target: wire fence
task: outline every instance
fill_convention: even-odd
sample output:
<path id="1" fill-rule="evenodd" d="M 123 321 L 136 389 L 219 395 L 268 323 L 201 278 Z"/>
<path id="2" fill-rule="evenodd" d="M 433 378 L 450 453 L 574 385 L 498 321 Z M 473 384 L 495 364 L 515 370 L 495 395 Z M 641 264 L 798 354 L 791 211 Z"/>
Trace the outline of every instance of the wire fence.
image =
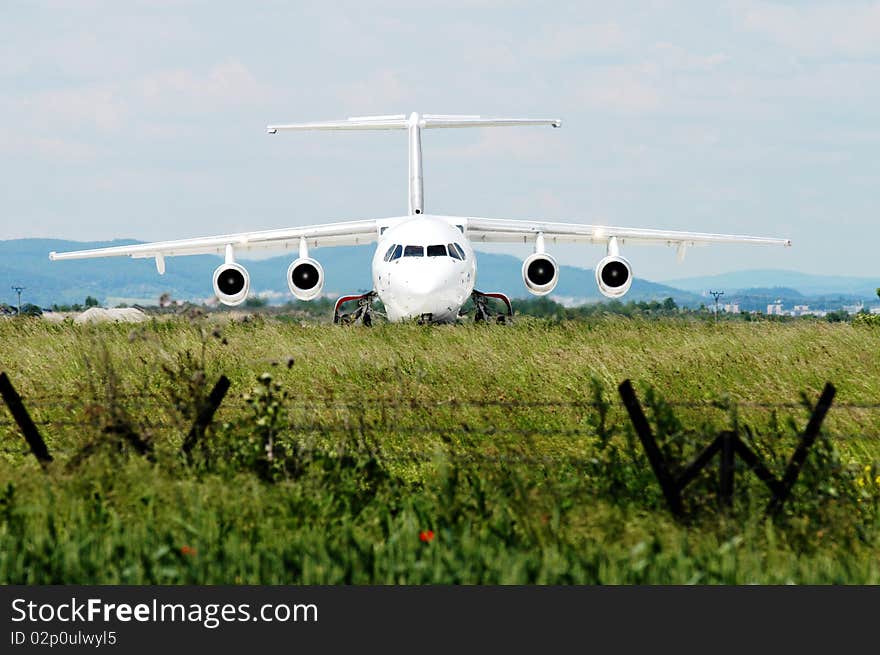
<path id="1" fill-rule="evenodd" d="M 289 398 L 284 401 L 286 405 L 296 407 L 339 407 L 353 409 L 368 406 L 377 406 L 424 409 L 450 407 L 550 408 L 569 408 L 592 409 L 607 405 L 623 408 L 623 404 L 619 399 L 611 398 L 604 402 L 598 402 L 594 400 L 550 399 L 531 400 L 486 398 L 456 398 L 438 399 L 406 398 L 382 396 L 370 397 L 353 398 L 314 397 L 310 398 Z M 22 394 L 20 398 L 30 406 L 55 406 L 64 402 L 89 403 L 103 403 L 110 399 L 126 403 L 167 404 L 171 401 L 168 395 L 150 392 L 123 392 L 102 397 L 81 393 L 59 393 L 48 394 Z M 804 402 L 776 402 L 743 400 L 731 397 L 712 400 L 661 400 L 664 405 L 675 408 L 726 410 L 735 407 L 766 409 L 808 409 Z M 880 410 L 880 402 L 839 402 L 834 405 L 836 410 Z M 244 401 L 243 394 L 226 398 L 225 404 Z"/>
<path id="2" fill-rule="evenodd" d="M 367 434 L 430 437 L 466 433 L 474 437 L 587 439 L 596 437 L 596 428 L 588 421 L 590 412 L 617 412 L 619 417 L 627 411 L 626 404 L 614 395 L 606 400 L 587 399 L 451 398 L 432 399 L 379 396 L 351 398 L 321 397 L 298 398 L 281 395 L 277 399 L 286 411 L 284 429 L 292 433 L 329 435 L 356 432 Z M 55 432 L 66 433 L 100 425 L 102 412 L 111 408 L 128 412 L 131 424 L 141 430 L 186 429 L 180 412 L 170 395 L 151 391 L 109 393 L 102 397 L 90 389 L 80 393 L 28 394 L 21 396 L 11 390 L 35 430 L 44 427 L 53 438 Z M 662 405 L 674 409 L 726 412 L 741 408 L 771 412 L 812 412 L 809 401 L 779 403 L 731 399 L 661 401 Z M 824 431 L 820 437 L 853 442 L 880 442 L 880 432 L 850 430 Z M 835 414 L 846 413 L 859 419 L 880 410 L 880 403 L 846 402 L 833 405 Z M 221 402 L 235 411 L 248 413 L 247 398 L 244 394 L 226 394 L 225 389 L 210 412 L 209 423 Z M 568 425 L 526 426 L 517 425 L 517 419 L 533 419 L 535 412 L 558 423 L 565 423 L 564 410 L 574 413 Z M 19 419 L 2 417 L 0 429 L 13 431 L 22 424 Z M 432 457 L 436 454 L 412 452 L 405 456 Z M 876 414 L 876 429 L 880 430 L 880 414 Z M 416 413 L 401 417 L 398 410 Z M 491 410 L 482 415 L 468 410 Z M 16 447 L 2 452 L 20 452 Z M 348 412 L 341 417 L 333 412 Z M 700 430 L 689 430 L 692 436 Z M 521 416 L 518 411 L 529 413 Z"/>
<path id="3" fill-rule="evenodd" d="M 485 425 L 477 421 L 482 417 L 472 414 L 463 414 L 438 425 L 410 424 L 396 416 L 382 415 L 398 410 L 421 411 L 425 412 L 485 409 L 507 410 L 507 419 L 516 418 L 515 410 L 546 410 L 546 416 L 557 414 L 557 410 L 596 411 L 600 409 L 625 412 L 624 404 L 615 398 L 602 403 L 593 401 L 565 400 L 439 399 L 440 400 L 374 398 L 349 399 L 286 399 L 281 402 L 287 413 L 286 429 L 296 432 L 346 432 L 356 427 L 363 430 L 388 434 L 445 434 L 464 431 L 475 434 L 532 437 L 595 437 L 594 428 L 566 427 L 526 428 L 514 425 L 505 425 L 495 413 L 483 416 Z M 130 416 L 132 421 L 145 428 L 173 427 L 180 423 L 172 400 L 167 395 L 147 393 L 125 393 L 106 398 L 92 398 L 82 394 L 59 394 L 39 396 L 22 395 L 20 401 L 30 409 L 34 424 L 48 428 L 70 428 L 87 427 L 90 423 L 85 415 L 111 407 L 141 413 Z M 809 412 L 812 408 L 803 402 L 665 401 L 661 404 L 672 409 L 700 410 L 727 412 L 736 409 L 794 412 Z M 880 430 L 880 403 L 835 403 L 834 414 L 873 415 Z M 822 434 L 833 439 L 880 441 L 880 433 L 850 431 Z M 328 411 L 345 411 L 351 414 L 342 420 L 318 420 L 304 422 L 299 418 L 304 415 L 319 416 Z M 231 395 L 224 400 L 224 406 L 241 412 L 249 409 L 246 399 L 240 395 Z M 16 428 L 16 421 L 0 414 L 0 428 Z M 578 416 L 579 423 L 588 415 Z"/>

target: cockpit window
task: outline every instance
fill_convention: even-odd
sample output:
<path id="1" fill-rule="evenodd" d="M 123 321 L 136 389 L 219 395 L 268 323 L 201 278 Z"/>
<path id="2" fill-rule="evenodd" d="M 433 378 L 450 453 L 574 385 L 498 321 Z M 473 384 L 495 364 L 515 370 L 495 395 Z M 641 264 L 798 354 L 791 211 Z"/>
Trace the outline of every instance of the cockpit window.
<path id="1" fill-rule="evenodd" d="M 424 246 L 418 245 L 407 245 L 404 250 L 403 255 L 405 257 L 424 257 Z"/>
<path id="2" fill-rule="evenodd" d="M 447 254 L 446 246 L 442 244 L 436 245 L 427 245 L 427 257 L 445 257 Z"/>
<path id="3" fill-rule="evenodd" d="M 467 259 L 464 251 L 461 245 L 457 243 L 453 243 L 455 244 L 452 244 L 457 251 L 460 256 L 461 259 L 463 260 Z"/>
<path id="4" fill-rule="evenodd" d="M 448 247 L 448 253 L 450 257 L 461 260 L 462 258 L 453 244 L 449 243 L 447 247 Z"/>
<path id="5" fill-rule="evenodd" d="M 394 244 L 389 247 L 384 257 L 384 261 L 387 262 L 391 261 L 392 257 L 393 254 L 396 247 L 396 244 Z"/>
<path id="6" fill-rule="evenodd" d="M 399 245 L 396 245 L 393 253 L 391 257 L 391 261 L 393 261 L 398 259 L 402 256 L 403 250 L 403 246 L 398 244 Z"/>

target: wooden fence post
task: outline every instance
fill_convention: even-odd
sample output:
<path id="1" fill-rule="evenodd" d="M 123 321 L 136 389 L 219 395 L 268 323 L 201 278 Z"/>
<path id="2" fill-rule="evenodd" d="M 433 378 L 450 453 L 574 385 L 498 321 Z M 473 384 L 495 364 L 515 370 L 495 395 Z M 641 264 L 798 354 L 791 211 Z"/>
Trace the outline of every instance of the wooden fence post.
<path id="1" fill-rule="evenodd" d="M 230 381 L 225 375 L 221 375 L 199 412 L 197 417 L 182 445 L 182 450 L 189 464 L 192 464 L 192 451 L 196 444 L 204 435 L 205 431 L 212 421 L 213 417 L 223 400 L 230 386 Z"/>
<path id="2" fill-rule="evenodd" d="M 725 431 L 720 434 L 721 444 L 720 454 L 719 497 L 719 504 L 723 507 L 729 508 L 733 506 L 734 488 L 734 459 L 735 453 L 734 446 L 736 435 L 730 431 Z"/>
<path id="3" fill-rule="evenodd" d="M 800 442 L 794 452 L 781 481 L 779 483 L 778 491 L 768 505 L 767 511 L 770 515 L 778 512 L 790 494 L 792 489 L 798 478 L 806 458 L 809 449 L 815 441 L 819 433 L 820 428 L 836 394 L 836 388 L 829 382 L 825 386 L 815 407 Z"/>
<path id="4" fill-rule="evenodd" d="M 10 410 L 16 422 L 22 431 L 31 451 L 45 471 L 47 466 L 53 459 L 44 440 L 32 420 L 19 395 L 14 388 L 5 372 L 0 374 L 0 393 Z"/>
<path id="5" fill-rule="evenodd" d="M 677 516 L 681 516 L 683 512 L 682 502 L 679 490 L 668 470 L 650 427 L 633 389 L 631 382 L 627 379 L 619 385 L 618 390 L 653 470 L 658 480 L 671 511 Z"/>

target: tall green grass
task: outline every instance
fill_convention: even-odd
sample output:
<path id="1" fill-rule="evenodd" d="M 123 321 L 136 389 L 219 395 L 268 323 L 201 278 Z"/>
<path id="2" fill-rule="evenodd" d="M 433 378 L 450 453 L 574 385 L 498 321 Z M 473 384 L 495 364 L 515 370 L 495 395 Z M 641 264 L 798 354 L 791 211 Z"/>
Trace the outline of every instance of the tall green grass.
<path id="1" fill-rule="evenodd" d="M 880 446 L 880 380 L 880 329 L 838 324 L 723 323 L 717 326 L 678 320 L 599 319 L 586 322 L 519 321 L 513 327 L 388 325 L 348 329 L 261 319 L 222 323 L 203 317 L 129 326 L 84 327 L 28 321 L 0 321 L 0 362 L 37 420 L 56 459 L 46 474 L 37 466 L 5 409 L 0 419 L 0 582 L 12 583 L 872 583 L 880 581 L 877 514 Z M 763 513 L 769 494 L 747 471 L 738 471 L 736 506 L 726 513 L 716 508 L 716 478 L 710 469 L 688 490 L 688 519 L 673 521 L 613 391 L 623 378 L 633 379 L 667 455 L 683 463 L 720 431 L 735 426 L 779 474 L 825 381 L 835 382 L 839 396 L 784 515 L 770 520 Z M 179 449 L 203 397 L 222 373 L 233 386 L 189 464 Z M 140 457 L 126 444 L 125 427 L 153 445 L 153 457 Z"/>

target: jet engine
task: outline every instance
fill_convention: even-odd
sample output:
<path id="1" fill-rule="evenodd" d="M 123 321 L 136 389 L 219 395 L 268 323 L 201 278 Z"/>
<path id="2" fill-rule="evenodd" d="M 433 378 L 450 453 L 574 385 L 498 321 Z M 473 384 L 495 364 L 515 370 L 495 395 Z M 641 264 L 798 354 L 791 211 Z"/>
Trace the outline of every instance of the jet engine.
<path id="1" fill-rule="evenodd" d="M 597 285 L 601 293 L 608 298 L 619 298 L 626 294 L 632 283 L 632 269 L 630 263 L 620 255 L 608 255 L 597 264 L 595 272 Z"/>
<path id="2" fill-rule="evenodd" d="M 323 269 L 319 262 L 311 257 L 299 257 L 290 264 L 287 273 L 287 280 L 290 291 L 298 300 L 308 301 L 317 297 L 322 291 L 325 279 Z"/>
<path id="3" fill-rule="evenodd" d="M 250 283 L 249 275 L 246 269 L 238 263 L 225 263 L 218 267 L 213 273 L 213 286 L 216 296 L 224 305 L 235 306 L 244 302 L 248 294 Z"/>
<path id="4" fill-rule="evenodd" d="M 534 253 L 525 259 L 522 268 L 522 275 L 524 283 L 530 293 L 541 296 L 552 292 L 558 281 L 558 266 L 556 260 L 548 254 L 542 253 Z"/>

